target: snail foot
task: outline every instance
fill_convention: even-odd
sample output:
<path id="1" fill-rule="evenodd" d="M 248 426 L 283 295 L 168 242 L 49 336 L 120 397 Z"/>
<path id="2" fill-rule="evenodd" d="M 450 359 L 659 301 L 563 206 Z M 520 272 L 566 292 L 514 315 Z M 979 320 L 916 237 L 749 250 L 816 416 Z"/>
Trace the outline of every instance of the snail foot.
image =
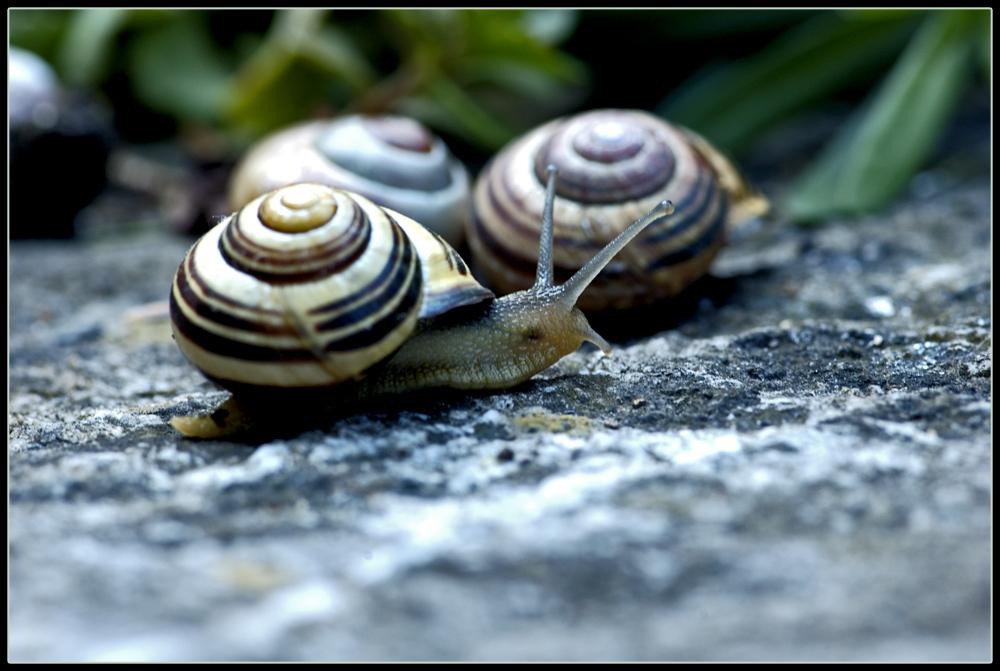
<path id="1" fill-rule="evenodd" d="M 249 431 L 253 426 L 254 422 L 244 406 L 231 397 L 210 414 L 201 415 L 179 416 L 171 418 L 170 422 L 173 427 L 187 437 L 203 439 L 215 439 Z"/>

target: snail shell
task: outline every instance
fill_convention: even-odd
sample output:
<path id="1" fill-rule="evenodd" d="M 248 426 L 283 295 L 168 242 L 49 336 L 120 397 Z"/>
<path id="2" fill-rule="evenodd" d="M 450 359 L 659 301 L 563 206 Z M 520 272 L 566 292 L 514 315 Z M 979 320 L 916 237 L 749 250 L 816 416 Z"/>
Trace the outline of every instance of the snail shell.
<path id="1" fill-rule="evenodd" d="M 192 247 L 176 274 L 169 303 L 175 339 L 185 356 L 211 380 L 235 392 L 248 393 L 333 386 L 360 376 L 366 369 L 387 356 L 411 336 L 418 321 L 460 306 L 491 300 L 494 295 L 473 280 L 464 262 L 447 243 L 409 218 L 380 207 L 361 196 L 317 184 L 304 183 L 286 187 L 256 198 L 210 231 Z"/>
<path id="2" fill-rule="evenodd" d="M 470 215 L 470 181 L 466 169 L 450 152 L 443 141 L 418 122 L 404 117 L 351 115 L 329 120 L 303 123 L 278 132 L 258 144 L 242 160 L 230 180 L 229 193 L 230 206 L 235 211 L 256 197 L 280 187 L 301 182 L 320 183 L 357 193 L 422 223 L 453 243 L 457 242 Z"/>
<path id="3" fill-rule="evenodd" d="M 560 180 L 556 188 L 554 262 L 557 282 L 573 274 L 601 248 L 661 199 L 674 202 L 676 213 L 653 223 L 609 265 L 582 295 L 577 305 L 586 312 L 651 304 L 674 296 L 706 271 L 724 241 L 726 229 L 767 211 L 767 201 L 753 191 L 725 157 L 694 133 L 641 111 L 607 109 L 594 111 L 551 121 L 507 145 L 485 168 L 474 186 L 473 217 L 467 231 L 474 262 L 501 295 L 532 285 L 545 187 L 545 166 L 556 163 L 560 168 Z"/>

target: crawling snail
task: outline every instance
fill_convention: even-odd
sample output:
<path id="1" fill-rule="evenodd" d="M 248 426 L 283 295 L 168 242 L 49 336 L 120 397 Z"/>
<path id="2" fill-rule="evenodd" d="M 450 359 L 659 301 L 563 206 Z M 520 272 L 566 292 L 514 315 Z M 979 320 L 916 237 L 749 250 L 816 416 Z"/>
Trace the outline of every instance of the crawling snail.
<path id="1" fill-rule="evenodd" d="M 545 194 L 542 184 L 546 166 L 554 163 L 561 169 L 554 215 L 555 240 L 553 258 L 556 280 L 571 276 L 600 249 L 658 201 L 669 199 L 676 205 L 675 215 L 651 225 L 601 273 L 582 296 L 577 306 L 586 311 L 617 309 L 659 302 L 672 297 L 704 273 L 724 242 L 726 230 L 767 211 L 768 201 L 751 189 L 729 160 L 694 133 L 642 111 L 607 109 L 592 111 L 552 121 L 515 140 L 494 157 L 475 182 L 473 216 L 467 231 L 473 262 L 500 294 L 523 289 L 532 284 L 535 264 L 533 240 L 537 238 Z"/>
<path id="2" fill-rule="evenodd" d="M 461 238 L 462 230 L 470 215 L 470 181 L 466 169 L 451 153 L 442 140 L 417 121 L 405 117 L 349 115 L 329 120 L 302 123 L 275 133 L 254 147 L 241 161 L 230 180 L 228 197 L 232 209 L 237 210 L 255 198 L 283 186 L 304 182 L 315 182 L 354 192 L 421 222 L 454 244 Z"/>
<path id="3" fill-rule="evenodd" d="M 185 435 L 204 438 L 219 437 L 248 429 L 276 403 L 323 396 L 338 404 L 427 388 L 496 389 L 518 385 L 589 341 L 610 352 L 610 344 L 594 331 L 575 304 L 581 293 L 607 263 L 646 226 L 672 212 L 673 206 L 664 200 L 617 237 L 561 286 L 554 286 L 551 251 L 556 169 L 549 166 L 536 281 L 530 289 L 496 299 L 470 277 L 464 261 L 442 239 L 406 217 L 355 194 L 312 183 L 285 187 L 255 199 L 192 246 L 176 275 L 170 299 L 173 334 L 184 355 L 209 378 L 235 395 L 209 416 L 174 417 L 172 424 Z"/>

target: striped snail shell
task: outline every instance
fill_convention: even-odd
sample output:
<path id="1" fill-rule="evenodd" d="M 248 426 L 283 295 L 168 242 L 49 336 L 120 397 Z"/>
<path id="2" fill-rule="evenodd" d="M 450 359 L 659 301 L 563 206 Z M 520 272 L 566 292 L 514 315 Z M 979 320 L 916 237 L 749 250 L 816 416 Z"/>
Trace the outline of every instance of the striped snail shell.
<path id="1" fill-rule="evenodd" d="M 238 209 L 256 197 L 280 187 L 301 182 L 321 183 L 363 195 L 381 206 L 391 208 L 423 224 L 456 244 L 469 217 L 470 183 L 467 170 L 450 152 L 442 140 L 417 121 L 405 117 L 349 115 L 335 119 L 302 123 L 275 133 L 252 148 L 237 167 L 230 181 L 228 192 L 231 209 Z"/>
<path id="2" fill-rule="evenodd" d="M 494 295 L 472 279 L 464 262 L 447 243 L 409 218 L 377 206 L 364 197 L 322 185 L 305 183 L 289 186 L 257 198 L 212 229 L 192 247 L 177 272 L 169 301 L 174 337 L 184 355 L 212 381 L 235 392 L 247 394 L 284 389 L 324 388 L 351 380 L 395 350 L 411 336 L 418 321 L 461 306 L 491 300 Z"/>
<path id="3" fill-rule="evenodd" d="M 642 111 L 603 109 L 558 119 L 533 130 L 505 147 L 482 172 L 474 186 L 473 217 L 467 231 L 474 262 L 489 282 L 501 294 L 525 288 L 533 282 L 539 225 L 544 202 L 545 166 L 554 163 L 560 167 L 560 180 L 556 188 L 554 260 L 556 279 L 567 278 L 634 220 L 662 199 L 674 202 L 675 213 L 651 224 L 639 237 L 611 262 L 577 302 L 587 312 L 651 304 L 674 296 L 706 271 L 724 241 L 726 229 L 767 211 L 767 201 L 748 186 L 734 166 L 698 135 Z"/>

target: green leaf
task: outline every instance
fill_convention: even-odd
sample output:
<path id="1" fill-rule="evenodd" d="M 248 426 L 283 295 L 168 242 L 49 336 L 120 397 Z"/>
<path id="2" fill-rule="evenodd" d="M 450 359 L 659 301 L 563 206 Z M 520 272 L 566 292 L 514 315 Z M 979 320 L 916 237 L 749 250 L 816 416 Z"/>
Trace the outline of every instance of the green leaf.
<path id="1" fill-rule="evenodd" d="M 93 86 L 106 77 L 118 34 L 128 21 L 130 11 L 122 9 L 86 9 L 75 11 L 72 15 L 65 38 L 61 45 L 58 56 L 59 67 L 65 81 L 70 84 Z"/>
<path id="2" fill-rule="evenodd" d="M 444 75 L 440 74 L 427 81 L 427 93 L 451 118 L 459 136 L 477 145 L 492 148 L 500 148 L 516 134 L 515 129 L 507 127 L 481 107 L 458 86 Z"/>
<path id="3" fill-rule="evenodd" d="M 331 77 L 341 80 L 356 93 L 369 86 L 377 79 L 377 74 L 346 32 L 326 23 L 327 10 L 280 10 L 268 35 L 267 44 L 271 47 L 278 47 L 288 53 L 301 57 Z"/>
<path id="4" fill-rule="evenodd" d="M 787 204 L 790 214 L 800 221 L 811 221 L 838 213 L 855 214 L 880 208 L 896 195 L 923 164 L 938 139 L 968 80 L 974 33 L 978 31 L 973 13 L 953 10 L 932 12 L 880 87 L 857 112 L 817 161 L 793 188 Z"/>
<path id="5" fill-rule="evenodd" d="M 509 94 L 514 93 L 518 96 L 540 100 L 553 94 L 558 87 L 565 86 L 568 78 L 554 75 L 549 71 L 536 65 L 519 62 L 505 58 L 470 58 L 461 66 L 459 79 L 464 87 L 472 85 L 490 85 L 505 89 Z M 574 77 L 571 81 L 575 83 L 581 83 Z M 582 73 L 576 76 L 583 77 Z"/>
<path id="6" fill-rule="evenodd" d="M 884 67 L 902 50 L 915 25 L 913 17 L 906 15 L 893 15 L 887 20 L 848 20 L 836 13 L 826 12 L 815 17 L 777 39 L 760 53 L 736 63 L 704 73 L 663 101 L 655 110 L 662 116 L 698 131 L 726 152 L 736 153 L 746 148 L 755 137 L 792 114 L 857 80 L 861 76 Z"/>
<path id="7" fill-rule="evenodd" d="M 564 110 L 566 101 L 576 99 L 588 77 L 587 67 L 546 42 L 566 27 L 567 16 L 555 16 L 564 26 L 544 26 L 544 39 L 536 36 L 537 22 L 547 20 L 526 10 L 464 10 L 424 11 L 392 10 L 384 15 L 401 37 L 402 64 L 397 72 L 396 83 L 404 80 L 410 87 L 388 105 L 397 111 L 412 114 L 432 126 L 449 132 L 483 149 L 495 150 L 511 139 L 523 125 L 537 122 L 536 113 Z"/>
<path id="8" fill-rule="evenodd" d="M 225 115 L 226 120 L 253 138 L 281 126 L 309 118 L 318 109 L 324 106 L 334 110 L 349 99 L 349 92 L 313 61 L 287 49 L 282 45 L 270 44 L 243 66 L 234 82 Z"/>
<path id="9" fill-rule="evenodd" d="M 326 25 L 318 33 L 314 39 L 301 45 L 300 51 L 302 56 L 310 60 L 318 67 L 324 70 L 329 76 L 342 81 L 356 94 L 370 86 L 376 81 L 378 74 L 344 31 Z"/>
<path id="10" fill-rule="evenodd" d="M 335 110 L 366 89 L 375 81 L 377 74 L 345 32 L 323 23 L 325 13 L 305 10 L 291 10 L 279 13 L 266 38 L 255 53 L 242 65 L 234 80 L 226 109 L 226 119 L 252 137 L 260 135 L 281 126 L 308 118 L 321 109 Z"/>
<path id="11" fill-rule="evenodd" d="M 129 60 L 131 80 L 137 97 L 152 108 L 182 118 L 211 123 L 218 120 L 228 91 L 230 71 L 221 54 L 217 51 L 205 25 L 202 13 L 178 12 L 168 22 L 140 33 L 132 43 Z"/>
<path id="12" fill-rule="evenodd" d="M 9 44 L 28 50 L 43 58 L 51 64 L 56 61 L 56 55 L 72 18 L 72 12 L 68 10 L 26 9 L 9 9 Z"/>

